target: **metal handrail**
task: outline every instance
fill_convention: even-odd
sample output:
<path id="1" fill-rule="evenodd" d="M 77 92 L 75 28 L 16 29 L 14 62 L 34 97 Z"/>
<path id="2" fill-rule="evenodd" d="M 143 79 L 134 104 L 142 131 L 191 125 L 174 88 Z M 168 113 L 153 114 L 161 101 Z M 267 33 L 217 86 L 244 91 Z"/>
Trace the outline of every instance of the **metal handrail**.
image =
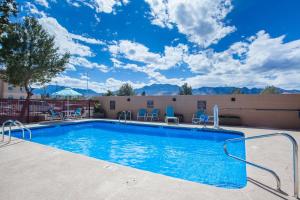
<path id="1" fill-rule="evenodd" d="M 22 129 L 23 136 L 22 134 L 23 138 L 25 138 L 25 131 L 23 130 L 26 130 L 29 134 L 30 139 L 32 139 L 32 134 L 31 130 L 27 128 L 24 124 L 17 120 L 15 120 L 14 123 L 14 125 L 16 125 Z"/>
<path id="2" fill-rule="evenodd" d="M 124 122 L 127 123 L 127 114 L 129 114 L 129 120 L 131 120 L 131 111 L 127 111 L 123 110 L 125 111 L 120 112 L 124 114 Z M 120 123 L 121 119 L 122 114 L 120 114 L 119 117 L 119 121 Z"/>
<path id="3" fill-rule="evenodd" d="M 272 134 L 262 135 L 244 138 L 245 137 L 241 138 L 230 139 L 226 140 L 223 147 L 226 155 L 233 158 L 237 160 L 258 168 L 262 170 L 266 171 L 273 175 L 276 180 L 277 184 L 277 190 L 282 193 L 284 192 L 281 189 L 281 182 L 279 176 L 272 170 L 257 164 L 245 160 L 236 156 L 230 155 L 227 149 L 227 143 L 231 142 L 244 141 L 254 139 L 264 138 L 276 136 L 283 136 L 288 138 L 291 142 L 293 146 L 293 171 L 294 191 L 294 197 L 299 198 L 299 181 L 298 162 L 298 146 L 297 142 L 294 137 L 286 133 L 274 133 Z"/>
<path id="4" fill-rule="evenodd" d="M 9 123 L 9 142 L 11 139 L 11 125 L 13 122 L 13 120 L 9 120 L 5 121 L 2 125 L 2 137 L 1 141 L 4 141 L 5 129 L 6 124 Z"/>
<path id="5" fill-rule="evenodd" d="M 8 134 L 9 138 L 8 142 L 12 141 L 11 140 L 11 129 L 12 125 L 18 126 L 22 131 L 22 136 L 24 140 L 25 136 L 25 129 L 29 134 L 30 139 L 32 139 L 32 135 L 31 130 L 27 128 L 24 124 L 17 120 L 8 120 L 4 122 L 2 126 L 2 137 L 1 141 L 4 141 L 5 129 L 6 124 L 9 124 L 9 132 Z"/>
<path id="6" fill-rule="evenodd" d="M 123 113 L 125 122 L 126 124 L 126 117 L 127 119 L 126 112 L 127 111 L 122 111 L 120 115 L 119 116 L 119 121 L 120 123 L 121 119 Z"/>

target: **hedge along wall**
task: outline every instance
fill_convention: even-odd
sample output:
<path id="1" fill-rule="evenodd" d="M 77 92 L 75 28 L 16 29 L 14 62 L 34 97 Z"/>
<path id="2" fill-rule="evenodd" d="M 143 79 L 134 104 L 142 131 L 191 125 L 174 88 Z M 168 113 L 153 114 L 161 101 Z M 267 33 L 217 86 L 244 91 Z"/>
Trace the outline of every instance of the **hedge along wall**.
<path id="1" fill-rule="evenodd" d="M 238 122 L 240 117 L 240 122 L 242 126 L 263 127 L 273 128 L 294 129 L 300 129 L 300 94 L 283 94 L 281 95 L 198 95 L 176 96 L 121 96 L 98 97 L 99 100 L 106 112 L 108 118 L 116 119 L 118 111 L 127 110 L 131 110 L 133 114 L 133 119 L 136 119 L 136 115 L 139 108 L 147 108 L 149 112 L 153 106 L 154 107 L 160 109 L 162 120 L 164 117 L 166 105 L 172 105 L 177 113 L 184 115 L 184 122 L 189 123 L 191 122 L 193 113 L 195 113 L 198 108 L 206 107 L 207 113 L 212 116 L 213 112 L 213 106 L 218 105 L 220 109 L 219 114 L 228 119 L 224 121 Z"/>

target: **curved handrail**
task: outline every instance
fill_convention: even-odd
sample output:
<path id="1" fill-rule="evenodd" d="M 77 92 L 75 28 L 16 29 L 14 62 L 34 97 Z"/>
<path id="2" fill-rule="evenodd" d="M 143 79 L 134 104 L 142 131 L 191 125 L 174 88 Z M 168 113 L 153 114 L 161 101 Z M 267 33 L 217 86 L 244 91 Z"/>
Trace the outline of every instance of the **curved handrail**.
<path id="1" fill-rule="evenodd" d="M 237 138 L 226 140 L 223 147 L 226 155 L 240 161 L 250 165 L 266 171 L 273 175 L 275 177 L 277 184 L 277 190 L 282 193 L 281 186 L 281 182 L 279 176 L 272 170 L 262 166 L 245 160 L 236 156 L 230 155 L 227 149 L 227 143 L 231 142 L 235 142 L 245 140 L 243 141 L 254 139 L 264 138 L 268 137 L 279 136 L 283 136 L 288 138 L 291 142 L 293 146 L 293 169 L 294 189 L 294 197 L 298 198 L 299 194 L 299 182 L 298 163 L 298 146 L 297 142 L 294 137 L 286 133 L 274 133 L 272 134 L 262 135 L 244 138 Z"/>
<path id="2" fill-rule="evenodd" d="M 1 141 L 4 141 L 5 130 L 5 126 L 8 122 L 9 124 L 9 142 L 11 139 L 11 123 L 13 123 L 13 120 L 9 120 L 5 121 L 2 125 L 2 137 Z"/>
<path id="3" fill-rule="evenodd" d="M 25 138 L 25 131 L 23 130 L 25 130 L 29 133 L 30 139 L 32 138 L 32 134 L 30 129 L 27 128 L 24 124 L 17 120 L 16 121 L 15 119 L 14 124 L 20 126 L 18 127 L 22 128 L 23 138 Z"/>
<path id="4" fill-rule="evenodd" d="M 14 125 L 19 127 L 22 131 L 22 137 L 25 138 L 25 129 L 29 134 L 30 139 L 32 139 L 32 134 L 30 129 L 29 129 L 23 124 L 19 121 L 17 120 L 9 120 L 5 121 L 2 125 L 2 137 L 1 141 L 4 141 L 5 129 L 6 124 L 9 124 L 9 140 L 8 142 L 12 141 L 11 140 L 11 126 Z"/>
<path id="5" fill-rule="evenodd" d="M 127 116 L 129 113 L 129 120 L 131 120 L 131 111 L 128 111 L 124 110 L 124 112 L 123 110 L 119 116 L 119 123 L 121 120 L 122 113 L 124 117 L 124 122 L 127 123 Z"/>

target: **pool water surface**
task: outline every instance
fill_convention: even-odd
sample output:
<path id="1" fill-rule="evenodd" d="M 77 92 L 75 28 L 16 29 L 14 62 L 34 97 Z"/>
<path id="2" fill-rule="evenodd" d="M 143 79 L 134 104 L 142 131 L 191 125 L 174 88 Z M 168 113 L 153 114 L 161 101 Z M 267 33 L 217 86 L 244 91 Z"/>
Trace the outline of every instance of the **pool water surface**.
<path id="1" fill-rule="evenodd" d="M 186 129 L 156 126 L 120 124 L 121 123 L 97 122 L 87 122 L 68 125 L 61 125 L 42 128 L 32 129 L 32 141 L 38 143 L 103 160 L 148 171 L 165 175 L 190 181 L 226 188 L 243 188 L 246 184 L 246 167 L 244 163 L 235 160 L 227 156 L 223 150 L 223 145 L 225 140 L 234 138 L 243 137 L 243 133 L 224 131 L 214 131 L 198 129 Z M 228 149 L 231 154 L 245 159 L 245 143 L 242 141 L 228 145 Z M 17 137 L 22 135 L 16 131 L 13 135 Z"/>

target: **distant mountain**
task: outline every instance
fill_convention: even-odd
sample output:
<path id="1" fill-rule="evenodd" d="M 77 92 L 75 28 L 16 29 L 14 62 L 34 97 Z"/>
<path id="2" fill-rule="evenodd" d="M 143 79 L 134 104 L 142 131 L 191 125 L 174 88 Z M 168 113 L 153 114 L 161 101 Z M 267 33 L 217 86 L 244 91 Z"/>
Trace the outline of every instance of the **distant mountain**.
<path id="1" fill-rule="evenodd" d="M 68 87 L 56 85 L 49 85 L 45 88 L 35 88 L 33 91 L 34 94 L 39 95 L 43 95 L 43 94 L 47 95 L 47 94 L 49 95 Z M 72 88 L 74 90 L 85 96 L 98 96 L 101 95 L 93 90 L 89 89 L 88 89 Z"/>
<path id="2" fill-rule="evenodd" d="M 221 95 L 232 94 L 235 90 L 239 89 L 242 95 L 243 94 L 260 94 L 263 89 L 261 88 L 250 88 L 244 87 L 240 88 L 236 87 L 199 87 L 201 88 L 197 88 L 193 89 L 193 95 Z M 147 95 L 153 96 L 168 95 L 174 95 L 178 94 L 179 90 L 180 87 L 176 85 L 166 84 L 152 84 L 154 85 L 147 86 L 137 89 L 135 89 L 136 94 L 140 95 L 144 90 L 146 94 Z M 287 90 L 279 88 L 279 92 L 286 94 L 293 94 L 300 93 L 300 90 Z"/>
<path id="3" fill-rule="evenodd" d="M 179 88 L 180 87 L 176 85 L 166 84 L 153 84 L 153 85 L 142 87 L 144 88 L 135 89 L 135 93 L 137 94 L 141 94 L 144 90 L 146 94 L 147 95 L 153 95 L 157 96 L 170 95 L 174 95 L 178 94 Z"/>
<path id="4" fill-rule="evenodd" d="M 231 94 L 238 89 L 240 90 L 241 94 L 259 94 L 264 89 L 258 88 L 252 88 L 250 89 L 246 87 L 241 88 L 233 87 L 200 87 L 202 88 L 193 89 L 193 94 L 198 95 L 218 95 Z"/>
<path id="5" fill-rule="evenodd" d="M 193 89 L 193 95 L 221 95 L 232 94 L 235 90 L 239 89 L 240 90 L 242 94 L 260 94 L 263 89 L 261 88 L 249 88 L 245 87 L 241 88 L 233 87 L 199 87 L 201 88 L 197 88 Z M 137 95 L 141 95 L 144 90 L 147 96 L 158 96 L 177 95 L 180 87 L 176 85 L 168 84 L 152 84 L 154 85 L 147 86 L 140 88 L 134 90 Z M 38 95 L 47 94 L 51 95 L 53 93 L 61 90 L 67 87 L 63 86 L 55 85 L 48 85 L 45 89 L 41 88 L 35 88 L 33 92 L 34 94 Z M 86 90 L 87 89 L 71 88 L 78 92 L 84 95 L 85 96 L 101 96 L 101 94 L 96 92 L 95 91 L 90 89 Z M 279 91 L 284 94 L 300 94 L 300 90 L 287 90 L 279 88 Z"/>

